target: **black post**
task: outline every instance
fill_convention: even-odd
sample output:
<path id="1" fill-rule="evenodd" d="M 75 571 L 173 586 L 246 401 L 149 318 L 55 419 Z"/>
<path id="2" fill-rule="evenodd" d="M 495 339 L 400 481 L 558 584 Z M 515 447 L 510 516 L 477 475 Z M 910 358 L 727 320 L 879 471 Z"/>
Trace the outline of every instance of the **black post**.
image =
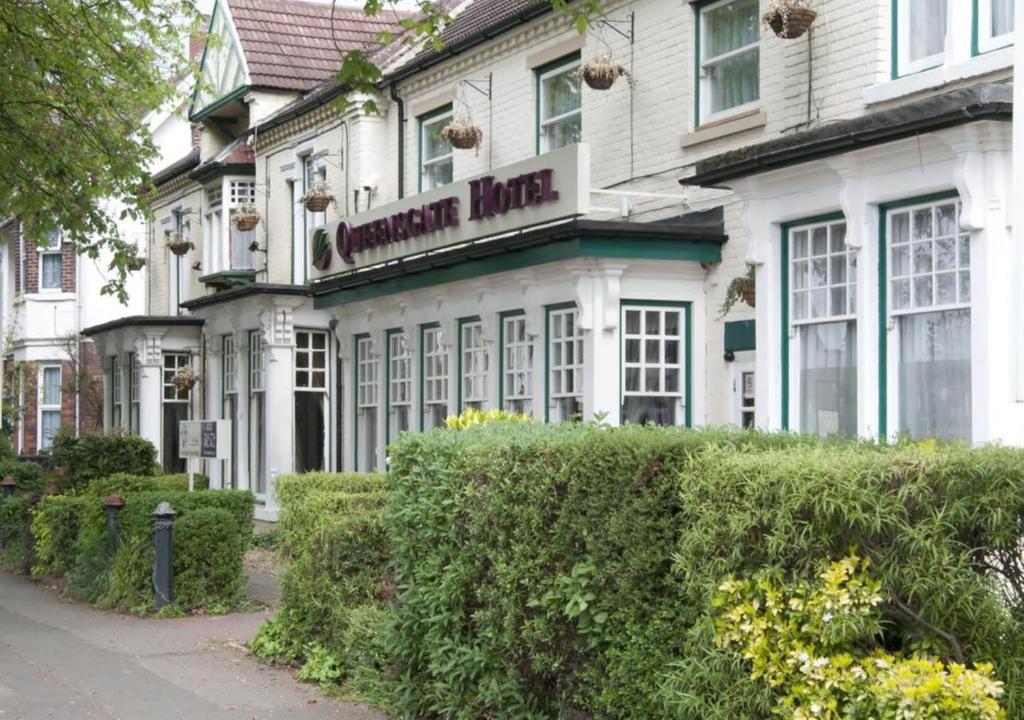
<path id="1" fill-rule="evenodd" d="M 110 495 L 105 499 L 106 515 L 107 548 L 108 554 L 113 554 L 120 532 L 119 513 L 125 504 L 123 498 L 119 495 Z"/>
<path id="2" fill-rule="evenodd" d="M 0 482 L 0 487 L 2 487 L 2 498 L 6 499 L 12 496 L 14 491 L 16 482 L 12 476 L 6 475 Z M 0 548 L 6 548 L 8 541 L 8 529 L 5 523 L 0 529 Z"/>
<path id="3" fill-rule="evenodd" d="M 164 606 L 173 603 L 172 568 L 173 525 L 176 513 L 168 502 L 164 501 L 158 505 L 153 514 L 155 518 L 155 564 L 153 580 L 156 599 L 155 609 L 159 610 Z"/>

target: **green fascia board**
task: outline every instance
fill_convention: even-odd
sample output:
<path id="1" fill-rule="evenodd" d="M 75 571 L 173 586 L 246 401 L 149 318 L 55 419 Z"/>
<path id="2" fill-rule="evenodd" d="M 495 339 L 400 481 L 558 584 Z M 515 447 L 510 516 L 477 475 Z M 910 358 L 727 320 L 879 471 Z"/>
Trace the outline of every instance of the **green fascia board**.
<path id="1" fill-rule="evenodd" d="M 194 107 L 190 108 L 189 120 L 193 122 L 200 120 L 209 116 L 221 108 L 233 102 L 241 100 L 251 89 L 251 85 L 243 85 L 230 93 L 201 109 L 197 110 Z"/>
<path id="2" fill-rule="evenodd" d="M 724 324 L 724 349 L 728 352 L 751 351 L 756 349 L 756 320 L 744 320 L 742 321 L 729 321 Z"/>
<path id="3" fill-rule="evenodd" d="M 600 258 L 646 260 L 668 260 L 716 263 L 721 261 L 721 246 L 715 243 L 691 242 L 668 238 L 625 238 L 590 236 L 558 241 L 525 250 L 512 251 L 485 258 L 468 260 L 449 266 L 349 288 L 328 290 L 314 298 L 314 308 L 321 309 L 488 275 L 577 258 Z"/>
<path id="4" fill-rule="evenodd" d="M 206 285 L 217 285 L 230 287 L 232 286 L 249 284 L 253 282 L 256 274 L 256 270 L 225 270 L 200 277 L 199 281 Z"/>

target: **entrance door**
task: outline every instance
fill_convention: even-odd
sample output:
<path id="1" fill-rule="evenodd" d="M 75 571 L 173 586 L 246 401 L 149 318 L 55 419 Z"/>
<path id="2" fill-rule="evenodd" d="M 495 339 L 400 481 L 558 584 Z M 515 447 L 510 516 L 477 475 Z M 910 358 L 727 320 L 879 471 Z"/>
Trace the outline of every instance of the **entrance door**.
<path id="1" fill-rule="evenodd" d="M 294 466 L 297 473 L 324 470 L 326 466 L 326 411 L 329 401 L 327 380 L 328 376 L 327 351 L 328 341 L 327 332 L 311 330 L 296 330 L 294 415 L 295 419 L 295 449 Z"/>

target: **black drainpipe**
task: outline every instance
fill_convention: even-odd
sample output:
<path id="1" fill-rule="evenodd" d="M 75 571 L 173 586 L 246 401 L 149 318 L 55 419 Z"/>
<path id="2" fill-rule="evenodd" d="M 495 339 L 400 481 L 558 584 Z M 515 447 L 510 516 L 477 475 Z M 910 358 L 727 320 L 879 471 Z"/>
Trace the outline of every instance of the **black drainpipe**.
<path id="1" fill-rule="evenodd" d="M 405 113 L 405 104 L 403 99 L 398 95 L 395 83 L 390 83 L 390 97 L 397 104 L 398 112 L 398 199 L 403 199 L 404 193 L 405 153 L 404 132 L 406 120 Z"/>

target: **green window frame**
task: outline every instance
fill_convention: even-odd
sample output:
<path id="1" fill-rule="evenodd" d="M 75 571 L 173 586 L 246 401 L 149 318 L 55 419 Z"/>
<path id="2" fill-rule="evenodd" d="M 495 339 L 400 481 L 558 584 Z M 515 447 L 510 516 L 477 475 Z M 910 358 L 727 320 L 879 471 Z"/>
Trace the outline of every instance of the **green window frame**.
<path id="1" fill-rule="evenodd" d="M 892 0 L 892 78 L 895 79 L 911 75 L 941 66 L 945 60 L 944 38 L 948 32 L 948 6 L 945 0 Z M 935 52 L 917 57 L 912 56 L 913 48 L 911 20 L 914 9 L 929 10 L 922 15 L 929 20 L 936 18 L 935 8 L 927 8 L 923 5 L 914 7 L 910 4 L 918 2 L 934 2 L 943 13 L 940 27 L 942 39 L 941 46 Z"/>
<path id="2" fill-rule="evenodd" d="M 499 313 L 499 407 L 508 412 L 519 412 L 532 418 L 534 410 L 534 397 L 533 386 L 535 355 L 535 345 L 526 332 L 526 314 L 522 308 Z"/>
<path id="3" fill-rule="evenodd" d="M 385 395 L 385 432 L 386 444 L 392 443 L 398 434 L 412 429 L 412 405 L 413 359 L 408 342 L 408 336 L 402 327 L 386 330 Z M 392 437 L 393 424 L 392 417 L 399 418 L 404 409 L 405 420 L 395 429 L 397 433 Z M 406 427 L 400 427 L 402 423 Z"/>
<path id="4" fill-rule="evenodd" d="M 577 51 L 535 68 L 535 147 L 537 155 L 582 141 L 582 98 L 581 53 Z M 577 89 L 578 106 L 572 109 L 548 116 L 544 93 L 545 82 L 569 72 L 575 72 L 574 82 Z M 553 136 L 547 133 L 548 128 L 568 128 L 571 134 L 574 123 L 576 125 L 575 136 L 568 142 L 565 137 L 551 140 Z"/>
<path id="5" fill-rule="evenodd" d="M 694 84 L 695 92 L 694 125 L 698 126 L 752 110 L 760 105 L 760 18 L 756 0 L 705 0 L 694 5 L 695 17 L 695 80 Z M 711 24 L 707 16 L 728 6 L 749 4 L 754 11 L 751 16 L 755 37 L 746 42 L 711 55 L 709 51 L 716 50 L 707 35 Z M 730 66 L 735 70 L 744 59 L 754 62 L 757 78 L 752 88 L 741 88 L 738 99 L 733 103 L 728 100 L 720 101 L 721 107 L 715 107 L 715 72 L 720 69 L 724 76 Z M 740 77 L 733 73 L 732 78 Z"/>
<path id="6" fill-rule="evenodd" d="M 1014 0 L 972 0 L 972 56 L 977 56 L 1008 47 L 1014 44 L 1015 14 L 1014 10 L 1015 4 Z M 995 32 L 998 24 L 1003 24 L 1004 31 L 1000 33 Z"/>
<path id="7" fill-rule="evenodd" d="M 450 351 L 440 342 L 443 333 L 440 323 L 432 322 L 420 325 L 419 359 L 420 363 L 419 372 L 420 383 L 419 404 L 419 426 L 422 431 L 444 426 L 442 417 L 428 427 L 426 420 L 428 407 L 443 407 L 443 416 L 447 416 L 450 397 Z M 441 372 L 433 372 L 439 367 Z"/>
<path id="8" fill-rule="evenodd" d="M 683 426 L 692 427 L 692 302 L 632 299 L 620 300 L 620 338 L 619 342 L 620 358 L 620 401 L 621 421 L 626 422 L 625 402 L 627 397 L 682 397 L 683 403 Z M 676 336 L 668 335 L 665 321 L 667 317 L 664 313 L 660 316 L 658 333 L 647 333 L 646 312 L 678 310 L 677 320 L 683 325 Z M 676 392 L 662 391 L 661 387 L 667 387 L 666 369 L 681 369 L 681 381 Z M 648 350 L 646 343 L 648 339 L 660 343 L 658 362 L 648 364 L 646 357 Z M 627 390 L 627 377 L 630 369 L 638 369 L 642 390 Z M 641 360 L 635 362 L 628 359 L 626 349 L 628 340 L 638 340 Z M 646 369 L 659 371 L 658 390 L 654 392 L 647 391 Z M 641 310 L 639 332 L 635 333 L 630 331 L 627 312 L 631 310 Z M 669 361 L 667 341 L 678 341 L 683 346 L 676 348 L 683 363 Z M 679 418 L 673 414 L 675 420 L 671 425 L 679 425 Z"/>
<path id="9" fill-rule="evenodd" d="M 431 152 L 430 144 L 427 140 L 427 135 L 436 129 L 438 133 L 454 118 L 453 106 L 448 104 L 417 117 L 418 147 L 418 191 L 423 192 L 452 183 L 454 176 L 454 150 L 450 142 L 442 139 L 438 135 L 438 141 L 447 148 L 447 152 L 431 154 L 428 158 L 427 153 Z M 448 168 L 446 179 L 442 182 L 438 182 L 436 178 L 428 175 L 428 168 L 440 168 L 439 172 L 444 172 L 444 168 Z"/>
<path id="10" fill-rule="evenodd" d="M 583 415 L 583 388 L 584 356 L 583 335 L 579 325 L 579 308 L 575 302 L 566 302 L 545 306 L 545 397 L 544 416 L 545 422 L 550 422 L 552 408 L 557 405 L 568 406 L 559 408 L 559 422 L 571 421 Z M 572 351 L 571 359 L 568 352 L 571 345 Z M 571 385 L 571 390 L 565 389 Z"/>
<path id="11" fill-rule="evenodd" d="M 368 457 L 375 458 L 371 466 L 360 469 L 360 427 L 361 421 L 360 410 L 379 410 L 379 368 L 377 359 L 367 359 L 367 351 L 372 350 L 370 333 L 354 334 L 353 365 L 353 469 L 358 472 L 369 472 L 376 469 L 376 431 L 377 419 L 374 413 L 371 418 L 370 427 L 374 432 L 373 447 L 369 449 Z M 366 374 L 372 370 L 372 378 L 367 379 Z"/>
<path id="12" fill-rule="evenodd" d="M 475 345 L 469 349 L 469 353 L 479 353 L 482 360 L 479 367 L 471 361 L 470 373 L 469 377 L 471 381 L 478 380 L 482 383 L 482 394 L 477 394 L 467 397 L 466 386 L 465 364 L 467 349 L 465 341 L 467 332 L 479 331 L 473 335 L 482 342 L 482 321 L 479 315 L 460 318 L 457 323 L 458 327 L 457 380 L 458 384 L 457 409 L 459 414 L 470 404 L 479 405 L 480 409 L 486 409 L 488 401 L 488 381 L 490 358 L 485 344 Z"/>

